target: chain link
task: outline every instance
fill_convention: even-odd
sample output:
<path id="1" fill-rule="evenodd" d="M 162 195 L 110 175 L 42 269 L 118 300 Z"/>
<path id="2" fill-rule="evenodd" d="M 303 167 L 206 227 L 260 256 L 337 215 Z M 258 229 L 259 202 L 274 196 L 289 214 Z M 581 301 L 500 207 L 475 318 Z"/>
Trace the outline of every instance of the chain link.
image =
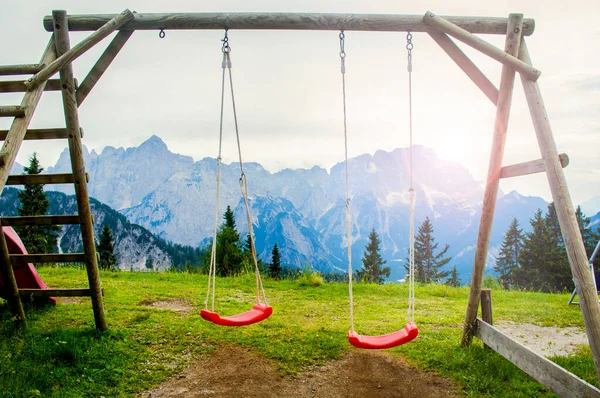
<path id="1" fill-rule="evenodd" d="M 221 41 L 223 42 L 222 47 L 222 52 L 226 54 L 231 52 L 231 48 L 229 45 L 228 32 L 228 28 L 226 28 L 224 37 Z"/>
<path id="2" fill-rule="evenodd" d="M 412 42 L 412 33 L 408 30 L 406 38 L 407 42 L 406 47 L 408 54 L 408 64 L 407 66 L 408 72 L 412 72 L 412 51 L 414 47 L 413 43 Z"/>
<path id="3" fill-rule="evenodd" d="M 162 29 L 160 29 L 159 34 L 159 38 L 164 39 L 166 35 L 165 31 Z"/>

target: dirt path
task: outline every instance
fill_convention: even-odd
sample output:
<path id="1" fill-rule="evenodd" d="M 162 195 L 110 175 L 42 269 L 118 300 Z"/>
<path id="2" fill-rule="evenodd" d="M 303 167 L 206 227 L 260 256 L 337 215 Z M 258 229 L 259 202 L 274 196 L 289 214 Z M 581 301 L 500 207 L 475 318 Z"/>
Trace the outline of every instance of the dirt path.
<path id="1" fill-rule="evenodd" d="M 318 397 L 454 397 L 460 396 L 456 388 L 446 379 L 412 368 L 400 358 L 386 352 L 370 351 L 352 351 L 340 360 L 330 362 L 325 365 L 300 374 L 294 377 L 278 375 L 275 364 L 249 349 L 232 346 L 221 346 L 215 353 L 192 364 L 180 374 L 173 377 L 153 391 L 142 394 L 142 398 L 175 397 L 189 398 L 196 397 L 289 397 L 293 398 Z"/>

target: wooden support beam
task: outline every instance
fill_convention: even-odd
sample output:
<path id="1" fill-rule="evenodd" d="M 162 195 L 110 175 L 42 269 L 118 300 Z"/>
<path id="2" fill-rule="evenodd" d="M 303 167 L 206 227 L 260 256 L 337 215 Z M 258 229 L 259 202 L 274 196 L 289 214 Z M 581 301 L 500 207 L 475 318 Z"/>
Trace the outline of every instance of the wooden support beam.
<path id="1" fill-rule="evenodd" d="M 60 56 L 53 62 L 37 73 L 25 82 L 26 87 L 30 90 L 34 89 L 41 83 L 45 81 L 69 64 L 106 37 L 129 21 L 133 19 L 133 14 L 127 9 L 113 18 L 85 39 L 71 49 Z"/>
<path id="2" fill-rule="evenodd" d="M 0 75 L 24 75 L 33 74 L 37 73 L 45 67 L 46 65 L 42 63 L 38 64 L 30 64 L 12 65 L 8 65 L 0 66 Z"/>
<path id="3" fill-rule="evenodd" d="M 24 138 L 24 140 L 35 140 L 58 139 L 64 139 L 68 138 L 68 133 L 66 128 L 51 128 L 47 129 L 28 129 Z M 0 140 L 6 140 L 9 130 L 0 130 Z"/>
<path id="4" fill-rule="evenodd" d="M 25 216 L 3 217 L 0 218 L 0 224 L 3 226 L 16 226 L 39 225 L 68 225 L 79 224 L 79 215 L 39 215 L 37 216 Z"/>
<path id="5" fill-rule="evenodd" d="M 473 328 L 477 314 L 483 279 L 483 274 L 486 262 L 492 226 L 498 190 L 507 130 L 510 112 L 515 75 L 515 71 L 506 65 L 503 65 L 494 127 L 494 131 L 487 178 L 485 188 L 473 269 L 462 340 L 462 346 L 470 345 L 474 332 Z M 521 38 L 521 33 L 522 14 L 511 14 L 505 42 L 505 52 L 517 57 Z"/>
<path id="6" fill-rule="evenodd" d="M 590 269 L 585 249 L 564 173 L 558 158 L 558 153 L 547 114 L 538 84 L 527 79 L 521 79 L 529 109 L 532 117 L 537 139 L 545 165 L 546 172 L 558 218 L 577 292 L 590 346 L 594 359 L 597 375 L 600 381 L 600 308 L 594 279 Z M 524 39 L 521 44 L 519 58 L 528 64 L 532 64 Z"/>
<path id="7" fill-rule="evenodd" d="M 238 12 L 234 13 L 136 13 L 133 20 L 123 26 L 122 30 L 158 30 L 162 29 L 177 30 L 223 29 L 226 27 L 230 29 L 293 30 L 396 31 L 429 32 L 436 31 L 422 21 L 422 15 L 343 14 L 339 13 L 251 13 Z M 506 34 L 507 18 L 444 16 L 446 20 L 472 33 L 481 34 Z M 89 14 L 85 15 L 69 15 L 68 27 L 70 31 L 88 31 L 97 29 L 116 16 L 113 14 Z M 524 19 L 523 35 L 528 36 L 534 32 L 535 24 L 534 19 Z M 52 16 L 46 16 L 43 21 L 44 27 L 49 32 L 53 31 Z"/>
<path id="8" fill-rule="evenodd" d="M 61 254 L 10 254 L 10 259 L 12 264 L 42 263 L 82 263 L 86 261 L 86 257 L 85 253 L 63 253 Z"/>
<path id="9" fill-rule="evenodd" d="M 445 33 L 431 32 L 429 34 L 432 38 L 447 54 L 479 88 L 490 100 L 495 105 L 497 104 L 498 96 L 498 90 L 495 86 L 477 67 L 462 51 Z"/>
<path id="10" fill-rule="evenodd" d="M 501 50 L 484 40 L 478 37 L 447 20 L 433 13 L 428 11 L 423 18 L 424 22 L 434 27 L 439 31 L 447 34 L 459 40 L 507 66 L 515 70 L 529 79 L 535 81 L 540 77 L 541 71 L 519 60 L 516 55 L 513 55 Z M 521 35 L 522 28 L 519 28 L 519 32 L 512 32 Z"/>
<path id="11" fill-rule="evenodd" d="M 481 311 L 483 320 L 490 325 L 493 325 L 493 317 L 492 302 L 492 298 L 491 289 L 481 289 Z"/>
<path id="12" fill-rule="evenodd" d="M 20 81 L 0 81 L 0 93 L 24 92 L 28 91 L 24 83 L 21 79 Z M 60 83 L 59 79 L 49 79 L 45 87 L 44 91 L 60 91 L 61 89 Z"/>
<path id="13" fill-rule="evenodd" d="M 80 106 L 89 93 L 120 51 L 134 31 L 120 31 L 115 37 L 96 63 L 83 81 L 80 87 L 76 91 L 77 104 Z"/>
<path id="14" fill-rule="evenodd" d="M 96 328 L 101 331 L 106 330 L 107 326 L 104 310 L 95 244 L 94 234 L 87 187 L 81 132 L 78 115 L 73 73 L 73 67 L 70 62 L 65 68 L 60 70 L 60 77 L 63 89 L 62 94 L 65 119 L 69 137 L 68 142 L 72 168 L 75 181 L 75 192 L 77 200 L 83 246 L 85 255 L 85 261 L 90 289 L 92 293 L 91 298 Z M 68 52 L 70 48 L 70 42 L 66 11 L 53 11 L 55 43 L 58 57 Z M 127 15 L 133 16 L 127 9 L 121 16 L 121 21 L 114 24 L 122 24 L 128 19 Z M 116 29 L 115 25 L 110 28 Z"/>
<path id="15" fill-rule="evenodd" d="M 26 108 L 21 106 L 0 106 L 0 117 L 24 117 L 25 115 Z"/>
<path id="16" fill-rule="evenodd" d="M 19 289 L 19 293 L 21 297 L 91 297 L 91 292 L 89 288 L 74 288 L 72 289 Z M 102 290 L 102 294 L 104 293 Z"/>
<path id="17" fill-rule="evenodd" d="M 21 103 L 21 107 L 25 109 L 25 117 L 15 118 L 9 130 L 4 138 L 4 142 L 0 151 L 0 193 L 2 192 L 15 160 L 18 150 L 21 145 L 31 119 L 43 92 L 45 86 L 45 82 L 36 89 L 25 94 Z M 54 36 L 52 36 L 46 49 L 43 55 L 40 63 L 47 64 L 51 62 L 56 58 L 56 54 L 54 44 Z"/>
<path id="18" fill-rule="evenodd" d="M 508 178 L 544 172 L 546 171 L 545 164 L 543 159 L 537 159 L 539 160 L 530 161 L 512 165 L 502 167 L 500 174 L 500 178 Z M 569 158 L 567 154 L 563 153 L 559 155 L 560 164 L 562 168 L 568 167 L 569 162 Z"/>
<path id="19" fill-rule="evenodd" d="M 37 184 L 74 184 L 74 179 L 73 174 L 69 173 L 62 173 L 58 174 L 33 174 L 13 175 L 9 176 L 7 180 L 6 185 L 14 185 Z"/>
<path id="20" fill-rule="evenodd" d="M 532 351 L 520 343 L 514 340 L 497 329 L 480 319 L 477 319 L 476 329 L 478 338 L 482 340 L 486 345 L 507 359 L 537 381 L 545 386 L 556 394 L 562 397 L 600 397 L 600 390 L 546 358 Z"/>
<path id="21" fill-rule="evenodd" d="M 18 288 L 12 265 L 5 234 L 0 227 L 0 271 L 3 280 L 5 296 L 14 319 L 17 326 L 26 326 L 26 320 L 22 303 L 19 295 Z"/>

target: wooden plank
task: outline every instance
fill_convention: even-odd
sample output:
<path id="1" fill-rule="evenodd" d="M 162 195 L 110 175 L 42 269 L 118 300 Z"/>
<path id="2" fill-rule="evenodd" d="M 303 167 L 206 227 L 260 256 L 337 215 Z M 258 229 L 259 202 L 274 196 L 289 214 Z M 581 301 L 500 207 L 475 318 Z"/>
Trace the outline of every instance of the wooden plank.
<path id="1" fill-rule="evenodd" d="M 430 32 L 429 34 L 432 38 L 463 71 L 480 89 L 490 100 L 495 105 L 497 104 L 498 96 L 498 90 L 495 86 L 477 67 L 462 51 L 446 34 L 435 32 Z"/>
<path id="2" fill-rule="evenodd" d="M 46 129 L 28 129 L 24 138 L 24 140 L 35 140 L 58 139 L 64 139 L 68 138 L 68 132 L 66 128 L 50 128 Z M 0 140 L 6 140 L 9 130 L 0 130 Z"/>
<path id="3" fill-rule="evenodd" d="M 45 67 L 46 65 L 42 63 L 38 64 L 28 64 L 12 65 L 8 65 L 0 66 L 0 75 L 24 75 L 33 74 L 37 73 Z"/>
<path id="4" fill-rule="evenodd" d="M 40 263 L 82 263 L 86 261 L 86 257 L 85 253 L 63 253 L 61 254 L 11 254 L 10 259 L 12 264 Z"/>
<path id="5" fill-rule="evenodd" d="M 462 340 L 462 346 L 471 344 L 473 333 L 473 326 L 477 315 L 478 307 L 483 280 L 483 273 L 486 262 L 496 202 L 500 178 L 500 173 L 504 151 L 515 77 L 515 71 L 506 65 L 503 65 L 502 69 L 498 101 L 497 105 L 492 146 L 484 195 L 472 275 Z M 522 15 L 518 14 L 511 14 L 505 42 L 505 51 L 510 54 L 516 56 L 519 50 Z"/>
<path id="6" fill-rule="evenodd" d="M 482 319 L 490 325 L 493 325 L 492 301 L 491 289 L 481 289 L 481 305 Z"/>
<path id="7" fill-rule="evenodd" d="M 107 323 L 105 318 L 94 236 L 86 179 L 85 167 L 83 155 L 83 147 L 76 100 L 72 63 L 70 63 L 60 71 L 60 77 L 63 88 L 62 94 L 65 119 L 69 137 L 68 142 L 72 169 L 75 180 L 75 189 L 84 251 L 86 255 L 85 262 L 91 294 L 91 298 L 96 328 L 101 331 L 107 330 Z M 69 32 L 67 28 L 67 16 L 66 11 L 53 11 L 55 41 L 57 54 L 59 56 L 68 52 L 70 48 Z"/>
<path id="8" fill-rule="evenodd" d="M 37 184 L 70 184 L 74 183 L 74 178 L 72 174 L 68 173 L 62 173 L 58 174 L 34 174 L 30 175 L 26 174 L 22 175 L 13 175 L 9 176 L 7 180 L 6 185 L 14 185 Z"/>
<path id="9" fill-rule="evenodd" d="M 174 30 L 179 29 L 190 30 L 213 29 L 234 29 L 299 30 L 392 31 L 432 32 L 436 31 L 423 22 L 421 15 L 316 13 L 251 13 L 238 12 L 234 13 L 134 13 L 134 19 L 125 25 L 121 30 L 154 30 L 165 29 Z M 472 33 L 485 34 L 506 34 L 508 18 L 483 17 L 444 16 L 446 20 Z M 89 14 L 85 15 L 70 15 L 68 28 L 72 31 L 85 31 L 96 30 L 113 18 L 116 14 Z M 524 19 L 523 35 L 528 36 L 534 32 L 535 24 L 534 19 Z M 52 16 L 46 16 L 43 21 L 44 28 L 49 32 L 53 31 Z"/>
<path id="10" fill-rule="evenodd" d="M 434 14 L 428 11 L 423 18 L 424 22 L 434 27 L 439 31 L 449 35 L 476 49 L 486 55 L 526 76 L 531 80 L 536 81 L 541 74 L 541 71 L 523 62 L 517 58 L 518 54 L 513 55 L 496 47 L 484 40 L 478 37 L 445 19 Z M 518 31 L 521 32 L 521 27 Z"/>
<path id="11" fill-rule="evenodd" d="M 26 320 L 23 305 L 19 295 L 17 282 L 15 277 L 7 244 L 6 237 L 3 231 L 0 231 L 0 272 L 2 276 L 4 287 L 4 294 L 14 318 L 15 322 L 18 326 L 26 326 Z"/>
<path id="12" fill-rule="evenodd" d="M 79 224 L 80 220 L 78 215 L 40 215 L 36 216 L 25 216 L 3 217 L 0 218 L 0 222 L 2 226 L 16 226 L 39 225 L 70 225 Z"/>
<path id="13" fill-rule="evenodd" d="M 543 159 L 537 159 L 539 160 L 530 161 L 512 165 L 502 167 L 500 174 L 500 178 L 508 178 L 538 173 L 546 171 L 545 164 Z M 569 162 L 569 158 L 567 154 L 563 153 L 559 155 L 560 164 L 562 168 L 568 167 Z"/>
<path id="14" fill-rule="evenodd" d="M 24 117 L 25 115 L 25 108 L 21 106 L 0 106 L 0 117 Z"/>
<path id="15" fill-rule="evenodd" d="M 24 92 L 28 91 L 24 83 L 21 79 L 20 81 L 0 81 L 0 93 Z M 43 91 L 61 91 L 60 81 L 59 79 L 49 79 Z"/>
<path id="16" fill-rule="evenodd" d="M 507 359 L 530 376 L 556 394 L 562 397 L 600 397 L 600 390 L 546 358 L 530 350 L 526 347 L 480 319 L 477 319 L 477 337 L 483 341 L 486 345 Z"/>
<path id="17" fill-rule="evenodd" d="M 70 289 L 19 289 L 19 293 L 21 297 L 87 297 L 91 296 L 91 292 L 89 288 L 74 288 Z"/>
<path id="18" fill-rule="evenodd" d="M 116 16 L 68 51 L 62 54 L 58 58 L 25 82 L 26 87 L 30 90 L 34 89 L 42 82 L 46 81 L 52 76 L 83 54 L 99 42 L 133 18 L 133 14 L 127 9 L 120 14 Z"/>
<path id="19" fill-rule="evenodd" d="M 4 142 L 0 151 L 0 194 L 2 191 L 11 169 L 14 163 L 18 150 L 21 145 L 29 124 L 45 87 L 45 83 L 36 89 L 24 94 L 21 106 L 26 109 L 26 113 L 25 117 L 17 118 L 14 119 L 8 132 L 5 137 Z M 46 64 L 53 61 L 56 57 L 54 42 L 54 34 L 50 39 L 49 43 L 45 50 L 40 63 Z"/>
<path id="20" fill-rule="evenodd" d="M 115 37 L 109 45 L 83 81 L 80 87 L 76 91 L 77 104 L 80 106 L 89 93 L 120 51 L 134 31 L 120 31 Z"/>
<path id="21" fill-rule="evenodd" d="M 584 245 L 563 169 L 559 161 L 558 153 L 538 83 L 521 78 L 522 83 L 542 156 L 545 164 L 546 173 L 556 210 L 578 296 L 590 346 L 594 359 L 597 375 L 600 380 L 600 310 L 595 282 L 590 269 Z M 532 64 L 524 39 L 518 57 L 528 64 Z"/>

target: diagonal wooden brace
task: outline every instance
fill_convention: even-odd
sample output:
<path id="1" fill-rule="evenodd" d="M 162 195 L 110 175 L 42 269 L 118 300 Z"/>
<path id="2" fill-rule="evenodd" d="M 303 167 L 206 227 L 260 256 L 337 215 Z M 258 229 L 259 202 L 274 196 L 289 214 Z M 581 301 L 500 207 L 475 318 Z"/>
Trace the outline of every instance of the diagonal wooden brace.
<path id="1" fill-rule="evenodd" d="M 520 73 L 521 75 L 526 76 L 528 80 L 537 81 L 541 73 L 541 71 L 498 48 L 484 40 L 472 34 L 458 26 L 439 16 L 429 11 L 423 16 L 423 22 L 433 27 L 439 31 L 445 33 L 470 46 Z"/>
<path id="2" fill-rule="evenodd" d="M 133 14 L 127 9 L 113 18 L 99 29 L 93 33 L 39 72 L 33 76 L 24 83 L 28 90 L 32 90 L 39 86 L 41 83 L 46 81 L 60 70 L 91 48 L 110 34 L 134 18 Z"/>

